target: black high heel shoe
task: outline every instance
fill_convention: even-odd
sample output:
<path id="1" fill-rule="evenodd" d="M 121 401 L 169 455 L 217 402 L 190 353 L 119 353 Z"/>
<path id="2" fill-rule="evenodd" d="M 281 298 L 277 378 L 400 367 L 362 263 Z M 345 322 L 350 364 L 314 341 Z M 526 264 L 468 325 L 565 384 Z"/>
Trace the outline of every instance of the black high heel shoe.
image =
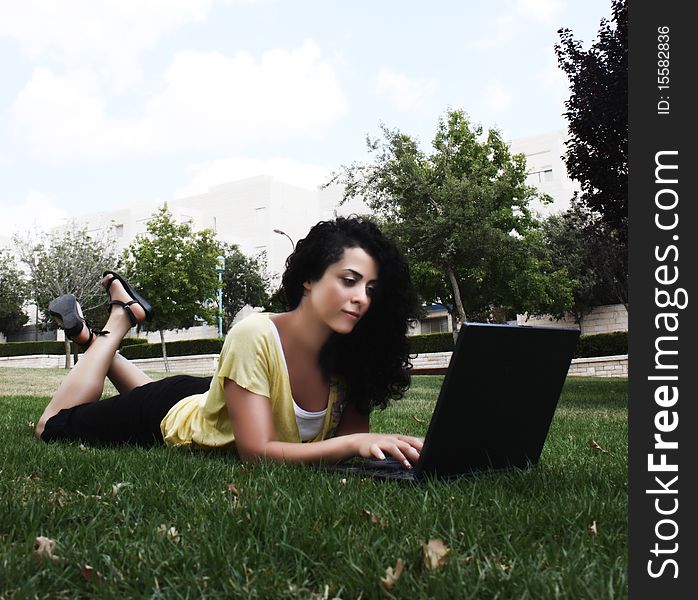
<path id="1" fill-rule="evenodd" d="M 108 334 L 108 331 L 93 331 L 91 326 L 83 316 L 81 316 L 77 299 L 73 294 L 65 294 L 49 302 L 48 311 L 60 327 L 64 329 L 67 338 L 84 347 L 86 347 L 90 345 L 94 337 Z M 81 333 L 85 326 L 89 333 L 89 337 L 85 342 L 81 343 L 76 341 L 77 336 Z"/>
<path id="2" fill-rule="evenodd" d="M 117 273 L 112 271 L 104 271 L 102 284 L 105 288 L 109 297 L 109 304 L 107 310 L 110 311 L 112 305 L 117 305 L 122 307 L 126 312 L 133 327 L 142 323 L 133 313 L 130 307 L 135 304 L 140 305 L 145 313 L 144 321 L 150 321 L 152 318 L 153 310 L 152 305 L 133 289 L 124 278 Z M 112 300 L 109 290 L 110 287 L 115 280 L 120 281 L 126 292 L 132 299 L 130 302 L 124 302 L 117 300 Z M 110 275 L 111 277 L 106 283 L 103 279 Z"/>

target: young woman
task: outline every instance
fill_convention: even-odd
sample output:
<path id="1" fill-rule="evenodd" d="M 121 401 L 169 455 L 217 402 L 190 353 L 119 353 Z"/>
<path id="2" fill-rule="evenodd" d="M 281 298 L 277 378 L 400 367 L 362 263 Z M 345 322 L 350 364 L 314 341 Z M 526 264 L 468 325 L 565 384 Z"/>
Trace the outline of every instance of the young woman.
<path id="1" fill-rule="evenodd" d="M 172 376 L 155 382 L 116 351 L 129 329 L 149 318 L 152 308 L 121 276 L 108 270 L 101 281 L 109 296 L 110 315 L 103 332 L 91 332 L 73 295 L 62 296 L 51 303 L 50 312 L 74 342 L 88 346 L 82 358 L 68 374 L 39 419 L 35 434 L 44 441 L 75 440 L 95 444 L 133 443 L 143 445 L 158 443 L 212 447 L 234 446 L 242 460 L 270 459 L 277 461 L 311 463 L 340 461 L 355 456 L 384 459 L 388 454 L 408 467 L 419 457 L 422 440 L 408 436 L 369 433 L 369 414 L 375 407 L 385 408 L 391 399 L 400 399 L 409 385 L 409 359 L 406 333 L 409 321 L 415 316 L 416 301 L 406 262 L 395 246 L 369 221 L 359 218 L 341 218 L 316 224 L 287 260 L 282 286 L 291 311 L 278 314 L 253 314 L 234 326 L 226 336 L 215 377 Z M 120 395 L 99 401 L 106 376 L 113 382 Z"/>

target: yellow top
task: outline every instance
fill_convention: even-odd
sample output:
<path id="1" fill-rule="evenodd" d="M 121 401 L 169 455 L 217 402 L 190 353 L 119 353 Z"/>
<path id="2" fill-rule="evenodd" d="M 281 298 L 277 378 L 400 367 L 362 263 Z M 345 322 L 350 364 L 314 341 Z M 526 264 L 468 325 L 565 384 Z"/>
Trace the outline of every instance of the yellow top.
<path id="1" fill-rule="evenodd" d="M 196 445 L 210 448 L 227 446 L 234 443 L 234 436 L 231 422 L 229 418 L 224 393 L 224 380 L 230 379 L 251 392 L 269 398 L 276 432 L 276 441 L 301 442 L 295 415 L 289 377 L 281 348 L 275 337 L 269 313 L 254 313 L 236 324 L 227 334 L 220 356 L 218 366 L 207 393 L 190 396 L 181 400 L 172 407 L 161 422 L 161 430 L 165 443 L 172 445 Z M 321 431 L 312 441 L 318 441 L 332 436 L 339 422 L 345 402 L 344 394 L 340 394 L 337 383 L 331 381 L 327 410 Z"/>

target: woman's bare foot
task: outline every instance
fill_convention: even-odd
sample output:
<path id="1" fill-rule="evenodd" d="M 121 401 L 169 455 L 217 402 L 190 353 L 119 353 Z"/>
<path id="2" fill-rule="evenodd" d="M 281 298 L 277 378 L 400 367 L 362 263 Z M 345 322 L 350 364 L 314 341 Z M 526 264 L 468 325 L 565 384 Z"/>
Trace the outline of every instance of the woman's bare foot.
<path id="1" fill-rule="evenodd" d="M 132 321 L 132 325 L 141 324 L 145 321 L 147 314 L 143 306 L 128 293 L 119 279 L 110 273 L 103 277 L 100 283 L 106 290 L 110 299 L 110 311 L 114 305 L 122 307 L 125 309 Z"/>

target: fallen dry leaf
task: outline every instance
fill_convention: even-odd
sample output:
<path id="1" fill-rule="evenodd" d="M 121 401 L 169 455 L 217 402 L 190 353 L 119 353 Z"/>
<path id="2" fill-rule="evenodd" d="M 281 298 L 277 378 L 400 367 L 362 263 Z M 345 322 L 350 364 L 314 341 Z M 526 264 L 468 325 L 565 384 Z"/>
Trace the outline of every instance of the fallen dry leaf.
<path id="1" fill-rule="evenodd" d="M 122 488 L 130 486 L 131 484 L 127 482 L 122 482 L 112 485 L 112 496 L 116 496 Z"/>
<path id="2" fill-rule="evenodd" d="M 84 444 L 80 444 L 79 446 L 79 450 L 82 451 L 86 451 L 89 449 Z"/>
<path id="3" fill-rule="evenodd" d="M 53 491 L 49 493 L 48 500 L 50 503 L 62 508 L 67 504 L 68 499 L 68 495 L 64 490 L 59 488 L 58 490 Z"/>
<path id="4" fill-rule="evenodd" d="M 63 561 L 60 557 L 53 555 L 56 544 L 55 540 L 42 536 L 38 536 L 34 542 L 34 548 L 32 555 L 33 560 L 38 563 L 48 560 L 55 563 L 59 563 Z"/>
<path id="5" fill-rule="evenodd" d="M 392 589 L 393 586 L 401 576 L 403 571 L 404 564 L 402 559 L 398 559 L 394 570 L 391 566 L 387 566 L 385 577 L 380 578 L 380 584 L 382 588 L 388 591 Z"/>
<path id="6" fill-rule="evenodd" d="M 362 515 L 369 517 L 372 524 L 377 524 L 381 526 L 381 527 L 385 527 L 387 523 L 386 522 L 385 518 L 382 517 L 373 513 L 367 509 L 363 508 L 362 511 Z"/>
<path id="7" fill-rule="evenodd" d="M 175 543 L 179 543 L 181 540 L 181 535 L 174 526 L 167 528 L 166 524 L 161 524 L 156 531 L 160 534 L 166 537 Z"/>
<path id="8" fill-rule="evenodd" d="M 591 439 L 589 441 L 591 448 L 602 453 L 610 454 L 610 452 L 601 447 L 595 440 Z"/>
<path id="9" fill-rule="evenodd" d="M 82 575 L 85 580 L 90 583 L 102 583 L 102 576 L 94 568 L 87 564 L 86 564 L 79 568 Z"/>
<path id="10" fill-rule="evenodd" d="M 426 544 L 422 543 L 422 557 L 424 567 L 429 570 L 439 570 L 445 565 L 450 549 L 439 539 L 430 539 Z"/>
<path id="11" fill-rule="evenodd" d="M 236 498 L 240 496 L 240 494 L 236 486 L 231 483 L 227 483 L 226 486 L 226 490 L 232 494 Z"/>
<path id="12" fill-rule="evenodd" d="M 424 424 L 426 421 L 415 416 L 416 415 L 411 415 L 411 418 L 415 421 L 420 424 Z"/>
<path id="13" fill-rule="evenodd" d="M 595 536 L 597 535 L 597 525 L 595 519 L 589 527 L 589 530 L 592 535 Z"/>
<path id="14" fill-rule="evenodd" d="M 347 480 L 346 478 L 342 478 L 340 481 L 341 484 L 345 485 L 347 484 Z"/>

